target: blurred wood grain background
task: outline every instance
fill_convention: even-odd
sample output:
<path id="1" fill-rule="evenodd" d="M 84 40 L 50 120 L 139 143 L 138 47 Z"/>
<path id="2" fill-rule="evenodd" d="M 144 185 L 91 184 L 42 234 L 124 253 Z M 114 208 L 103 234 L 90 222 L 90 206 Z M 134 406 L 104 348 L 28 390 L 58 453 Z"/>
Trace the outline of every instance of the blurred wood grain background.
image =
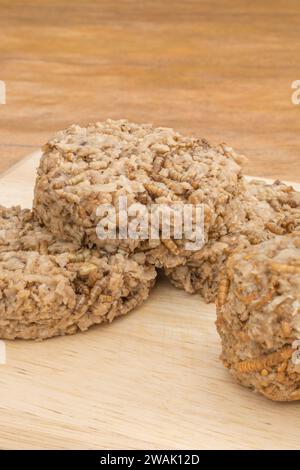
<path id="1" fill-rule="evenodd" d="M 7 83 L 7 105 L 0 105 L 0 172 L 5 170 L 25 155 L 43 144 L 53 132 L 74 122 L 85 124 L 91 121 L 123 117 L 140 122 L 152 122 L 157 125 L 170 126 L 182 132 L 202 136 L 215 143 L 225 141 L 249 157 L 247 170 L 249 174 L 300 181 L 300 106 L 292 105 L 292 82 L 300 78 L 300 2 L 296 0 L 190 0 L 171 0 L 163 2 L 159 0 L 84 0 L 61 1 L 55 0 L 0 0 L 0 79 Z"/>

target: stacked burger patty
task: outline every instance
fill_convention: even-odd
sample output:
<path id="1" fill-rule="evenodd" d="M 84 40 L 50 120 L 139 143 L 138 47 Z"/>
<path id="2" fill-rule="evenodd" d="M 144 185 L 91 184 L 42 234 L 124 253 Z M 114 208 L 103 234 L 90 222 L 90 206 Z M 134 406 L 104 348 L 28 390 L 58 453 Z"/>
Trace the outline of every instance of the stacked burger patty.
<path id="1" fill-rule="evenodd" d="M 238 195 L 227 204 L 222 221 L 222 226 L 215 235 L 211 236 L 208 242 L 202 249 L 191 254 L 184 265 L 165 270 L 173 284 L 177 287 L 183 288 L 190 293 L 200 293 L 207 302 L 212 302 L 216 299 L 220 278 L 225 262 L 233 251 L 253 245 L 257 245 L 278 235 L 283 235 L 291 233 L 300 228 L 300 194 L 284 184 L 279 182 L 271 184 L 256 180 L 248 182 L 244 181 L 243 186 Z"/>
<path id="2" fill-rule="evenodd" d="M 151 288 L 154 284 L 156 273 L 155 268 L 145 263 L 145 256 L 141 253 L 135 254 L 129 258 L 122 253 L 108 254 L 96 248 L 87 249 L 74 242 L 62 241 L 53 236 L 50 231 L 38 223 L 32 211 L 18 208 L 7 209 L 1 207 L 0 214 L 0 279 L 1 291 L 0 314 L 0 337 L 7 339 L 21 338 L 26 339 L 42 339 L 65 334 L 72 334 L 80 330 L 84 331 L 94 324 L 111 321 L 116 317 L 127 313 L 146 299 Z"/>
<path id="3" fill-rule="evenodd" d="M 241 166 L 243 159 L 225 144 L 214 148 L 206 140 L 182 136 L 171 129 L 134 124 L 125 120 L 115 121 L 110 120 L 83 128 L 75 125 L 57 134 L 46 144 L 37 175 L 33 211 L 1 208 L 0 217 L 0 273 L 1 277 L 0 338 L 44 338 L 85 330 L 94 324 L 110 321 L 117 316 L 128 312 L 145 300 L 154 284 L 157 270 L 162 269 L 173 284 L 191 293 L 199 293 L 209 302 L 223 298 L 227 264 L 236 253 L 254 253 L 266 243 L 277 243 L 278 238 L 284 240 L 300 228 L 300 194 L 282 183 L 267 184 L 259 181 L 246 181 L 242 174 Z M 191 232 L 178 235 L 175 213 L 183 213 L 187 206 L 192 208 L 188 216 Z M 237 334 L 230 327 L 235 323 L 230 320 L 224 328 L 219 326 L 226 358 L 227 338 Z M 199 230 L 196 208 L 201 208 L 202 222 L 201 230 L 202 244 L 195 245 Z M 167 236 L 163 226 L 164 218 L 174 207 L 176 211 L 169 219 Z M 256 380 L 240 380 L 246 385 L 262 391 Z M 243 361 L 255 355 L 255 348 L 245 348 Z M 230 364 L 239 353 L 238 347 L 231 347 Z M 297 335 L 291 333 L 283 346 L 288 348 Z M 130 228 L 140 228 L 139 236 L 132 236 Z M 226 304 L 218 302 L 221 317 Z M 147 224 L 141 228 L 141 211 Z M 279 396 L 297 397 L 294 386 L 293 393 Z M 238 315 L 239 311 L 231 309 L 231 315 Z M 120 206 L 120 200 L 126 201 L 126 207 Z M 276 399 L 278 394 L 264 394 Z M 122 225 L 126 220 L 126 232 Z"/>
<path id="4" fill-rule="evenodd" d="M 94 245 L 109 252 L 113 252 L 121 249 L 129 254 L 135 251 L 147 251 L 154 265 L 162 267 L 180 264 L 184 261 L 185 254 L 183 249 L 187 240 L 177 240 L 174 245 L 171 240 L 162 237 L 133 240 L 132 237 L 114 237 L 103 240 L 97 236 L 96 228 L 102 217 L 97 215 L 97 209 L 107 204 L 117 207 L 120 197 L 126 197 L 128 207 L 138 204 L 142 205 L 148 214 L 155 206 L 165 207 L 191 205 L 202 205 L 204 214 L 204 237 L 206 242 L 222 219 L 227 203 L 240 192 L 241 170 L 239 163 L 240 157 L 231 149 L 222 146 L 215 148 L 209 145 L 206 141 L 182 136 L 171 129 L 157 128 L 147 125 L 140 126 L 124 121 L 109 121 L 82 128 L 75 126 L 57 134 L 45 147 L 38 172 L 35 192 L 34 209 L 39 221 L 49 227 L 57 237 L 89 245 Z M 128 212 L 129 224 L 135 224 L 135 215 Z"/>

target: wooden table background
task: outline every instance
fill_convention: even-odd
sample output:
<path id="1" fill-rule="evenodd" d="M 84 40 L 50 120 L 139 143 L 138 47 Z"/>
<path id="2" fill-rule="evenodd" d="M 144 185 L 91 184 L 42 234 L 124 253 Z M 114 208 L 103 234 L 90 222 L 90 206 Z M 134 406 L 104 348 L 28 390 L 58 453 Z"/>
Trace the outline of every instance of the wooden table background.
<path id="1" fill-rule="evenodd" d="M 0 0 L 0 80 L 5 80 L 7 87 L 7 106 L 0 106 L 0 171 L 6 169 L 32 149 L 40 147 L 53 132 L 74 122 L 84 124 L 90 121 L 124 117 L 140 122 L 144 121 L 173 127 L 180 131 L 203 136 L 214 142 L 226 141 L 250 157 L 247 173 L 300 181 L 299 166 L 300 107 L 291 103 L 291 83 L 300 77 L 300 2 L 296 0 L 177 0 L 119 0 L 74 0 L 70 1 L 46 0 Z"/>

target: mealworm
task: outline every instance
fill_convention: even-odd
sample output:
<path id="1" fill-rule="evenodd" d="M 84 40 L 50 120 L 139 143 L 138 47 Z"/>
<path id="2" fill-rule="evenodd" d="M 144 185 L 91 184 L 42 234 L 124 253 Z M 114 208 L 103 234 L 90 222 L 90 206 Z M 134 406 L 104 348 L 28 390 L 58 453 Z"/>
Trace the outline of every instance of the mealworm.
<path id="1" fill-rule="evenodd" d="M 85 175 L 82 173 L 73 177 L 68 180 L 67 180 L 66 184 L 68 187 L 68 185 L 72 186 L 76 185 L 80 183 L 86 179 L 86 175 Z"/>
<path id="2" fill-rule="evenodd" d="M 168 192 L 162 188 L 156 185 L 149 183 L 145 183 L 144 186 L 147 191 L 152 195 L 156 197 L 167 196 Z"/>
<path id="3" fill-rule="evenodd" d="M 185 176 L 180 173 L 176 170 L 172 169 L 169 169 L 169 177 L 178 182 L 184 182 L 185 180 Z"/>
<path id="4" fill-rule="evenodd" d="M 69 202 L 79 204 L 80 200 L 80 197 L 72 193 L 65 192 L 65 191 L 60 190 L 58 191 L 61 196 Z"/>
<path id="5" fill-rule="evenodd" d="M 180 250 L 174 241 L 170 239 L 162 239 L 162 243 L 166 246 L 169 251 L 175 255 L 179 255 L 180 251 Z"/>
<path id="6" fill-rule="evenodd" d="M 229 279 L 227 277 L 223 276 L 220 281 L 219 283 L 217 301 L 217 307 L 220 308 L 226 303 L 227 296 L 229 291 L 230 283 Z"/>
<path id="7" fill-rule="evenodd" d="M 40 254 L 44 255 L 48 255 L 48 244 L 46 240 L 42 240 L 39 244 L 39 250 Z"/>
<path id="8" fill-rule="evenodd" d="M 153 171 L 154 173 L 158 172 L 157 173 L 161 170 L 164 160 L 164 158 L 162 157 L 156 157 L 153 164 Z"/>
<path id="9" fill-rule="evenodd" d="M 272 270 L 279 273 L 296 274 L 300 274 L 300 266 L 291 265 L 278 263 L 273 262 L 269 264 Z"/>
<path id="10" fill-rule="evenodd" d="M 283 235 L 285 232 L 283 228 L 276 224 L 274 223 L 270 222 L 266 224 L 266 228 L 274 234 L 279 235 Z"/>
<path id="11" fill-rule="evenodd" d="M 294 351 L 294 349 L 289 346 L 283 348 L 280 350 L 270 354 L 260 356 L 260 357 L 239 362 L 236 366 L 236 370 L 239 372 L 244 373 L 259 372 L 270 367 L 276 366 L 282 362 L 290 359 Z"/>

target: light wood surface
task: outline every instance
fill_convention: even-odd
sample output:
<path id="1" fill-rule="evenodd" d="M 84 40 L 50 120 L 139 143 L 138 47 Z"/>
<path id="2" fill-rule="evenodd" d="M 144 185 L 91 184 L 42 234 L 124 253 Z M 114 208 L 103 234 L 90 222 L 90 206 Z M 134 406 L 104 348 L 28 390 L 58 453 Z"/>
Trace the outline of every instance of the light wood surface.
<path id="1" fill-rule="evenodd" d="M 7 365 L 0 365 L 0 449 L 93 449 L 139 449 L 218 449 L 299 449 L 300 404 L 279 404 L 273 403 L 235 384 L 219 362 L 220 345 L 215 329 L 215 308 L 203 303 L 199 296 L 192 296 L 173 288 L 161 278 L 148 301 L 140 308 L 107 326 L 95 327 L 85 333 L 38 342 L 26 341 L 7 342 Z M 35 169 L 40 155 L 36 154 L 21 162 L 0 179 L 0 202 L 7 205 L 19 203 L 25 207 L 31 204 Z"/>
<path id="2" fill-rule="evenodd" d="M 300 106 L 291 104 L 292 82 L 299 79 L 300 21 L 300 0 L 184 0 L 142 0 L 63 0 L 0 0 L 0 80 L 5 80 L 7 85 L 7 104 L 0 107 L 0 171 L 8 168 L 25 154 L 42 145 L 53 132 L 75 122 L 85 124 L 90 121 L 124 117 L 139 122 L 146 122 L 173 127 L 180 131 L 205 137 L 213 142 L 225 141 L 250 157 L 247 173 L 255 175 L 300 181 L 300 140 Z"/>

